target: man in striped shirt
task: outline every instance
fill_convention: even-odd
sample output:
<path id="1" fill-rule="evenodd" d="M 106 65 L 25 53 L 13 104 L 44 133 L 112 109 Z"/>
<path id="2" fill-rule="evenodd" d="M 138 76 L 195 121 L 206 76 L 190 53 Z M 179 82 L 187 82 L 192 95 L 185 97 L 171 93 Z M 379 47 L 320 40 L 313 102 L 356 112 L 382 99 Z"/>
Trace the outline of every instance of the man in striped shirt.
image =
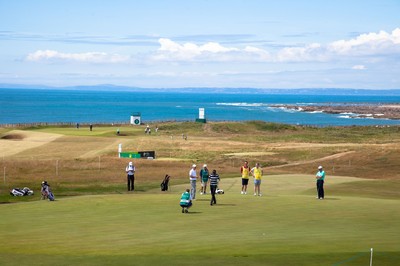
<path id="1" fill-rule="evenodd" d="M 210 185 L 210 189 L 212 197 L 210 205 L 216 204 L 216 197 L 215 197 L 217 186 L 218 188 L 218 183 L 220 179 L 219 175 L 217 174 L 216 170 L 213 170 L 211 175 L 209 175 Z"/>

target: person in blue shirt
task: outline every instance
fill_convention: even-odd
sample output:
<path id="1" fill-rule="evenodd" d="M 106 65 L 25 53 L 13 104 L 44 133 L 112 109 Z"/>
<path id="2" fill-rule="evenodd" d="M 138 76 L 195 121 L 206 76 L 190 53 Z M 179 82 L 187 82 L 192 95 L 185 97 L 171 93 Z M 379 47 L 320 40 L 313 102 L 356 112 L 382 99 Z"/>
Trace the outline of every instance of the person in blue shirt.
<path id="1" fill-rule="evenodd" d="M 318 169 L 318 171 L 316 175 L 317 187 L 317 199 L 321 199 L 320 200 L 324 199 L 324 191 L 323 184 L 324 186 L 325 173 L 322 166 L 319 166 Z"/>

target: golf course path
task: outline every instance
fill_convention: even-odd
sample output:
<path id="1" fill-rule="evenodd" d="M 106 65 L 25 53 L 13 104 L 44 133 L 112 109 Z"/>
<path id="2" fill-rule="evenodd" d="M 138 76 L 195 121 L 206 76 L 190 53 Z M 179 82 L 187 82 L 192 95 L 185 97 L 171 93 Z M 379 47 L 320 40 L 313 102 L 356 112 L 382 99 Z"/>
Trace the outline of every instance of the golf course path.
<path id="1" fill-rule="evenodd" d="M 326 160 L 335 159 L 354 153 L 356 151 L 345 151 L 347 152 L 343 152 L 335 154 L 320 158 L 312 160 L 295 162 L 296 163 L 292 163 L 281 165 L 271 166 L 267 168 L 279 168 L 289 166 L 294 166 L 304 164 L 312 163 L 321 162 Z"/>

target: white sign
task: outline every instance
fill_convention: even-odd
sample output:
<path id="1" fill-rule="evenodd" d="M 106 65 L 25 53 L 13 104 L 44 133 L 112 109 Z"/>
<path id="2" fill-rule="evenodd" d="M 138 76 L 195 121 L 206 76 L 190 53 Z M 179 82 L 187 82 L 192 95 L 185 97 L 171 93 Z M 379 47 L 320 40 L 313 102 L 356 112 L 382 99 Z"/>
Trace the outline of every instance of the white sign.
<path id="1" fill-rule="evenodd" d="M 199 108 L 199 119 L 205 119 L 205 109 L 203 108 Z"/>
<path id="2" fill-rule="evenodd" d="M 141 117 L 139 116 L 131 116 L 130 119 L 130 124 L 135 125 L 140 125 L 141 123 Z"/>

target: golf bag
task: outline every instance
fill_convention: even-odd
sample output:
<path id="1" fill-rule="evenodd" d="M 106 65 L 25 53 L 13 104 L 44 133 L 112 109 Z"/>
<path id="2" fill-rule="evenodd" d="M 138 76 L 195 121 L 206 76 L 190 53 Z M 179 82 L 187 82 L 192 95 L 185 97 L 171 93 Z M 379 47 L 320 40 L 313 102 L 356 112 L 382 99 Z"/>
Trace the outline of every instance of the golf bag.
<path id="1" fill-rule="evenodd" d="M 161 186 L 161 191 L 168 191 L 168 188 L 170 176 L 167 174 L 162 182 L 160 186 Z"/>
<path id="2" fill-rule="evenodd" d="M 33 190 L 29 189 L 28 187 L 24 187 L 23 189 L 18 188 L 14 188 L 10 191 L 10 195 L 15 196 L 29 196 L 34 194 Z"/>
<path id="3" fill-rule="evenodd" d="M 54 194 L 50 191 L 49 190 L 48 197 L 49 201 L 54 201 L 55 199 Z"/>
<path id="4" fill-rule="evenodd" d="M 217 188 L 216 190 L 216 194 L 224 194 L 224 190 L 222 189 Z"/>

